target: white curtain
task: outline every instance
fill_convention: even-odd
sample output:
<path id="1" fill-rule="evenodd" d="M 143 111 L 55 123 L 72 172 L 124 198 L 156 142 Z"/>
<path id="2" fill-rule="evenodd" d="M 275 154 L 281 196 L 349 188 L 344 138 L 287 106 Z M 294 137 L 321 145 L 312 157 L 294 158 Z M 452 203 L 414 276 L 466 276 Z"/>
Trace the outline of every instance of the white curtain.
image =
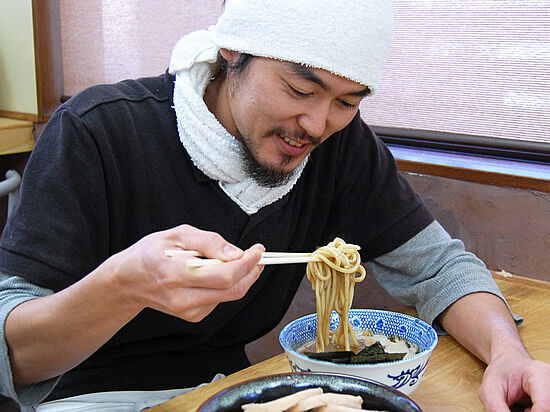
<path id="1" fill-rule="evenodd" d="M 550 143 L 550 0 L 394 0 L 396 28 L 392 50 L 378 94 L 366 99 L 362 107 L 363 117 L 372 125 L 470 134 L 505 139 L 523 139 Z M 186 33 L 213 24 L 222 10 L 221 0 L 60 0 L 61 10 L 65 94 L 72 95 L 88 85 L 142 76 L 158 75 L 166 70 L 172 48 L 180 37 Z"/>
<path id="2" fill-rule="evenodd" d="M 396 30 L 391 54 L 378 96 L 365 100 L 363 116 L 373 125 L 450 132 L 502 138 L 550 142 L 550 0 L 394 0 L 396 11 Z"/>

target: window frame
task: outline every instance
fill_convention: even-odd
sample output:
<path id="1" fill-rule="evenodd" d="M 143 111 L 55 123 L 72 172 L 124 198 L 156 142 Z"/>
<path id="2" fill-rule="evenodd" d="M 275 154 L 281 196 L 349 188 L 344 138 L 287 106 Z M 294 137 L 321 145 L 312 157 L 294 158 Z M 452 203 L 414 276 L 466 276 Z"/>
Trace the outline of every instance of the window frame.
<path id="1" fill-rule="evenodd" d="M 33 24 L 35 48 L 35 66 L 37 85 L 37 96 L 38 110 L 37 119 L 30 119 L 35 122 L 46 122 L 57 108 L 61 102 L 61 97 L 63 94 L 63 69 L 62 60 L 61 37 L 60 8 L 58 0 L 32 0 Z"/>
<path id="2" fill-rule="evenodd" d="M 503 139 L 473 135 L 450 133 L 446 132 L 375 126 L 371 126 L 377 135 L 386 143 L 395 145 L 404 146 L 479 155 L 510 160 L 520 160 L 550 165 L 550 143 L 511 139 Z"/>
<path id="3" fill-rule="evenodd" d="M 495 139 L 476 136 L 407 129 L 371 126 L 374 132 L 391 150 L 401 171 L 442 177 L 478 183 L 550 192 L 550 169 L 549 154 L 541 144 L 531 142 L 514 140 L 509 143 L 520 143 L 500 146 L 491 145 Z M 457 138 L 465 139 L 459 142 Z"/>

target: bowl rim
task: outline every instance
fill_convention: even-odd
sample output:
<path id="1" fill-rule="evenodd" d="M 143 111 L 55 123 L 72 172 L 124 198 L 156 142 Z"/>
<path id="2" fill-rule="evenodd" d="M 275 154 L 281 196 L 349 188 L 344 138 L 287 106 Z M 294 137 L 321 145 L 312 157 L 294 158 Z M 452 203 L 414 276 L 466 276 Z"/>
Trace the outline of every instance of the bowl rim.
<path id="1" fill-rule="evenodd" d="M 412 361 L 430 354 L 436 346 L 438 342 L 438 335 L 434 328 L 426 322 L 416 317 L 403 313 L 399 312 L 375 309 L 369 309 L 353 308 L 348 311 L 348 317 L 350 313 L 363 312 L 379 313 L 385 315 L 398 315 L 412 321 L 422 324 L 430 331 L 433 336 L 433 340 L 429 347 L 414 355 L 400 360 L 386 362 L 355 364 L 336 364 L 333 362 L 316 359 L 311 358 L 297 351 L 284 342 L 283 336 L 290 328 L 298 322 L 310 318 L 317 318 L 317 313 L 305 315 L 290 322 L 282 328 L 279 334 L 279 341 L 285 352 L 289 352 L 301 359 L 311 362 L 335 366 L 341 366 L 347 369 L 376 369 L 382 366 L 401 364 L 405 362 Z"/>
<path id="2" fill-rule="evenodd" d="M 238 382 L 220 390 L 203 401 L 197 410 L 197 412 L 201 411 L 205 406 L 215 398 L 220 396 L 229 391 L 234 390 L 242 386 L 261 381 L 274 380 L 287 377 L 299 376 L 306 376 L 332 377 L 340 379 L 364 382 L 370 384 L 381 387 L 383 390 L 388 391 L 398 396 L 403 398 L 415 407 L 420 411 L 422 410 L 418 403 L 407 394 L 384 383 L 374 380 L 370 378 L 353 375 L 343 373 L 331 372 L 286 372 L 282 373 L 278 373 L 252 378 Z"/>

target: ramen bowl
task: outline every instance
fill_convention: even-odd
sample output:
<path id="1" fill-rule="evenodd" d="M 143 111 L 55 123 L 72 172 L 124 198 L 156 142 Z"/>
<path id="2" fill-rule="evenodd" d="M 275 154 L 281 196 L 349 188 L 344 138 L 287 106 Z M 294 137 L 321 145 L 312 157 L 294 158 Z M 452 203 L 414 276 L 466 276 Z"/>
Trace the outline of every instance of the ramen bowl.
<path id="1" fill-rule="evenodd" d="M 408 395 L 417 389 L 426 371 L 431 354 L 438 341 L 437 334 L 433 328 L 425 322 L 412 316 L 401 313 L 369 309 L 350 309 L 348 315 L 349 319 L 355 333 L 361 333 L 367 330 L 376 334 L 382 334 L 388 337 L 396 337 L 404 339 L 418 346 L 420 352 L 396 361 L 376 363 L 354 364 L 335 363 L 311 358 L 298 352 L 298 348 L 311 341 L 315 341 L 317 334 L 317 315 L 313 314 L 302 317 L 291 322 L 282 329 L 279 336 L 279 341 L 285 352 L 291 368 L 295 372 L 317 372 L 341 374 L 361 377 L 375 381 L 396 389 Z M 330 322 L 330 330 L 334 331 L 339 325 L 339 316 L 333 311 Z"/>

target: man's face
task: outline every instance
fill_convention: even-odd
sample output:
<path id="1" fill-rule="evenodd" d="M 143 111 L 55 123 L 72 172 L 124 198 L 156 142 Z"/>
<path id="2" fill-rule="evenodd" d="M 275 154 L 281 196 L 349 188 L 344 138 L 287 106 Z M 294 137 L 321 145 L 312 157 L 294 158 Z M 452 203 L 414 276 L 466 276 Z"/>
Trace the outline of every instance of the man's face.
<path id="1" fill-rule="evenodd" d="M 357 83 L 323 70 L 310 68 L 292 63 L 257 57 L 251 60 L 243 72 L 239 74 L 232 74 L 230 68 L 227 78 L 225 113 L 222 118 L 218 117 L 227 130 L 242 143 L 245 163 L 248 173 L 264 186 L 274 186 L 285 183 L 293 171 L 311 151 L 334 133 L 345 127 L 353 118 L 357 112 L 362 97 L 367 94 L 368 89 Z"/>

